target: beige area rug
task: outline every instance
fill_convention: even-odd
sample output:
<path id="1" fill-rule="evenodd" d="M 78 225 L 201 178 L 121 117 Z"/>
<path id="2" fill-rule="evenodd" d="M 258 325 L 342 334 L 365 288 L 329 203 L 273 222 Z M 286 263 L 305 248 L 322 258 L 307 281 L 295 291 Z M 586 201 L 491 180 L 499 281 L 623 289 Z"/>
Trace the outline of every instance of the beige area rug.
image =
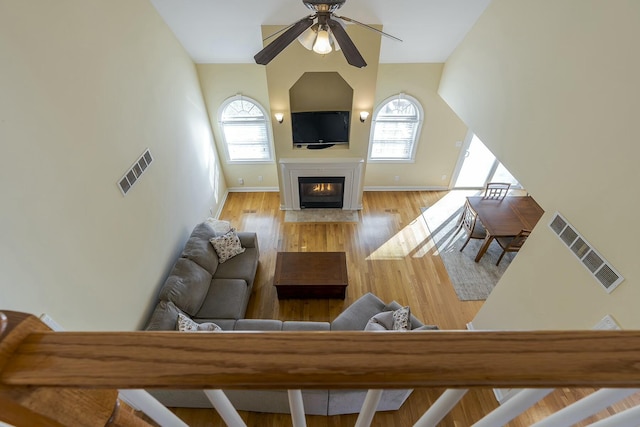
<path id="1" fill-rule="evenodd" d="M 462 211 L 466 196 L 479 194 L 477 191 L 455 190 L 448 194 L 434 205 L 427 208 L 421 208 L 423 217 L 430 232 L 433 241 L 437 248 L 437 253 L 442 259 L 451 281 L 460 300 L 485 300 L 489 295 L 516 254 L 512 253 L 505 254 L 499 266 L 495 265 L 502 251 L 500 247 L 496 242 L 492 242 L 488 250 L 477 264 L 474 260 L 483 241 L 478 239 L 471 239 L 463 251 L 459 250 L 467 237 L 463 229 L 456 236 L 457 223 Z"/>
<path id="2" fill-rule="evenodd" d="M 330 209 L 305 209 L 301 210 L 287 210 L 285 213 L 285 222 L 304 223 L 312 223 L 316 222 L 323 223 L 339 222 L 354 223 L 359 222 L 359 212 L 354 210 Z"/>

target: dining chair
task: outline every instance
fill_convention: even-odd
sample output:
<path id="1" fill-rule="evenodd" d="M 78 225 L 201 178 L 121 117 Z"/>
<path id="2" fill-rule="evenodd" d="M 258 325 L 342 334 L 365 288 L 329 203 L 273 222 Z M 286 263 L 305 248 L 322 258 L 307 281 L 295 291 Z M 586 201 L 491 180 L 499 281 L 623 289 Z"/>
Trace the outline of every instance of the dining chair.
<path id="1" fill-rule="evenodd" d="M 498 237 L 495 239 L 501 247 L 503 251 L 498 260 L 495 266 L 498 266 L 506 252 L 518 252 L 525 242 L 528 237 L 531 233 L 531 230 L 522 229 L 516 236 L 508 237 Z"/>
<path id="2" fill-rule="evenodd" d="M 462 214 L 459 220 L 459 225 L 454 236 L 464 227 L 468 237 L 460 249 L 462 252 L 463 250 L 471 239 L 485 239 L 486 235 L 486 231 L 483 225 L 478 219 L 477 215 L 467 200 L 465 203 Z"/>
<path id="3" fill-rule="evenodd" d="M 490 199 L 501 200 L 505 198 L 510 188 L 511 184 L 510 183 L 490 182 L 485 185 L 483 197 L 485 199 Z"/>

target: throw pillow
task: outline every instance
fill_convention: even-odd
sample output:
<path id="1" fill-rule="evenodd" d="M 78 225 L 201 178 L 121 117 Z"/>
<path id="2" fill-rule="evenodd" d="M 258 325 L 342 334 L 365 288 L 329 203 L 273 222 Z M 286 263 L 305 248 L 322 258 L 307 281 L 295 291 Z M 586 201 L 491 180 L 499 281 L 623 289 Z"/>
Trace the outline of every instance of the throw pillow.
<path id="1" fill-rule="evenodd" d="M 410 320 L 410 309 L 407 305 L 393 312 L 393 330 L 401 330 L 405 331 L 411 329 Z"/>
<path id="2" fill-rule="evenodd" d="M 203 222 L 210 227 L 217 235 L 221 235 L 226 233 L 231 230 L 230 222 L 209 217 Z"/>
<path id="3" fill-rule="evenodd" d="M 231 228 L 231 230 L 224 235 L 213 237 L 210 241 L 214 248 L 219 258 L 219 263 L 224 263 L 229 259 L 246 251 L 242 246 L 239 237 L 237 236 L 235 228 Z"/>
<path id="4" fill-rule="evenodd" d="M 200 324 L 194 321 L 190 318 L 186 316 L 181 313 L 178 314 L 177 329 L 180 331 L 186 331 L 190 332 L 195 331 L 223 331 L 217 324 L 210 322 Z"/>
<path id="5" fill-rule="evenodd" d="M 402 331 L 406 331 L 411 329 L 410 322 L 410 312 L 409 307 L 403 307 L 394 311 L 387 311 L 376 314 L 370 319 L 365 327 L 364 331 L 387 331 L 391 330 Z"/>

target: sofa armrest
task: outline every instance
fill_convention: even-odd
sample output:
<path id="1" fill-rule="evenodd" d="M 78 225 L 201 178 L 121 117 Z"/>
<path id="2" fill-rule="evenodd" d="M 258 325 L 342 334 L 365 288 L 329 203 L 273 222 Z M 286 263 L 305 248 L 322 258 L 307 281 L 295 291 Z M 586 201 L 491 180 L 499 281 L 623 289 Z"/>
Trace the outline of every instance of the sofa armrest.
<path id="1" fill-rule="evenodd" d="M 258 248 L 257 235 L 255 232 L 237 232 L 237 234 L 240 240 L 242 247 L 249 248 Z"/>
<path id="2" fill-rule="evenodd" d="M 358 299 L 333 320 L 331 324 L 331 330 L 364 330 L 365 327 L 370 318 L 384 309 L 385 303 L 372 293 L 367 293 Z"/>

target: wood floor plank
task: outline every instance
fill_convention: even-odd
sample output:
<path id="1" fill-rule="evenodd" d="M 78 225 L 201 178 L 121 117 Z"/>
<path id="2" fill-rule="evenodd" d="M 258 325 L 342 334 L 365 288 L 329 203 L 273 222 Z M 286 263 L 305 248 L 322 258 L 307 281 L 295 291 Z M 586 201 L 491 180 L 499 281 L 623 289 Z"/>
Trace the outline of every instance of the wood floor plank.
<path id="1" fill-rule="evenodd" d="M 250 318 L 272 318 L 287 320 L 331 321 L 356 299 L 370 291 L 388 302 L 394 300 L 409 306 L 414 314 L 424 322 L 437 325 L 442 329 L 465 329 L 482 305 L 484 301 L 459 301 L 444 266 L 429 236 L 429 231 L 421 215 L 421 207 L 433 205 L 448 192 L 365 192 L 359 223 L 285 223 L 278 193 L 229 193 L 219 219 L 229 220 L 238 230 L 257 232 L 260 251 L 260 265 L 246 316 Z M 345 300 L 279 300 L 272 282 L 277 251 L 346 251 L 349 282 Z M 372 425 L 377 427 L 412 426 L 444 390 L 418 388 L 398 411 L 376 413 Z M 475 389 L 470 391 L 441 423 L 440 427 L 468 427 L 498 406 L 491 389 Z M 554 392 L 537 405 L 510 423 L 508 427 L 526 427 L 589 393 L 590 389 L 562 389 Z M 191 426 L 225 426 L 215 410 L 177 408 L 173 411 Z M 290 415 L 240 412 L 248 426 L 273 427 L 291 426 Z M 329 416 L 307 416 L 308 427 L 352 427 L 358 415 Z M 594 421 L 640 402 L 640 396 L 635 396 L 588 420 Z M 577 426 L 587 426 L 586 421 Z"/>

